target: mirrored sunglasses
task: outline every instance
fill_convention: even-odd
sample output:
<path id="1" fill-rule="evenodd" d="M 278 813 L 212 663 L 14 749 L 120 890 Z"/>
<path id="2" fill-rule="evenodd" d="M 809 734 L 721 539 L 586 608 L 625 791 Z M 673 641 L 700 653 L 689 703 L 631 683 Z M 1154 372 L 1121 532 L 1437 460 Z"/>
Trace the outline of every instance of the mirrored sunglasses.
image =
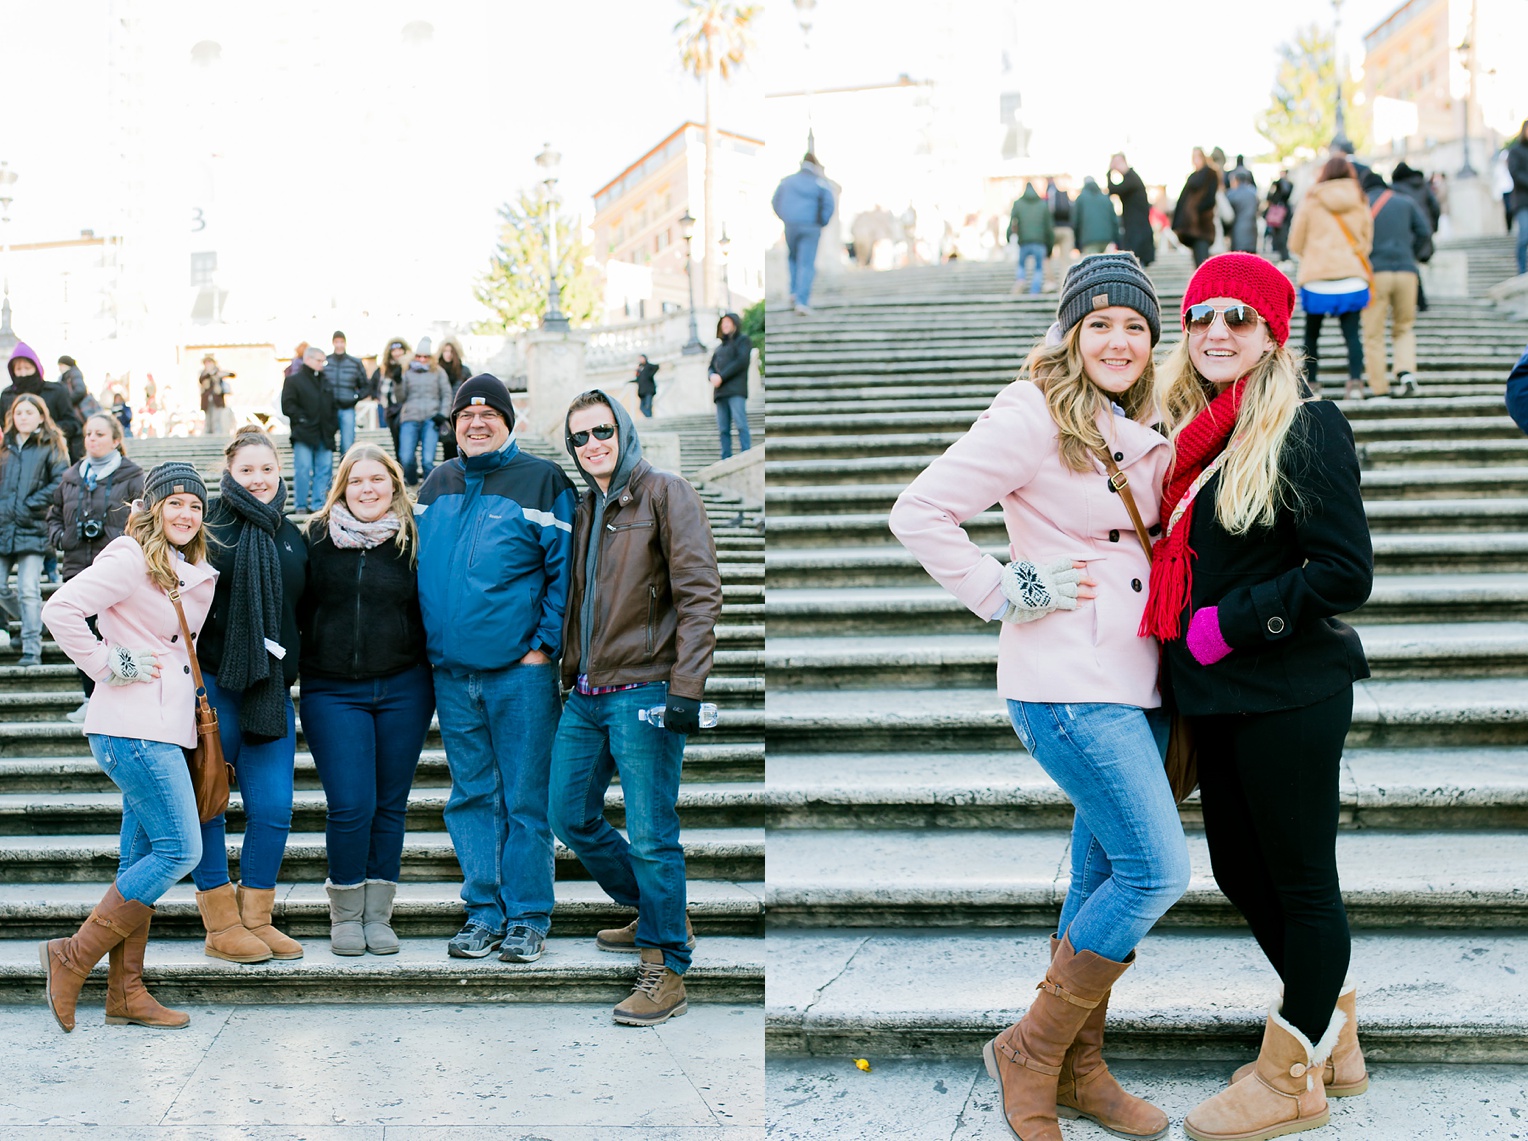
<path id="1" fill-rule="evenodd" d="M 1254 308 L 1244 303 L 1238 303 L 1218 309 L 1208 304 L 1197 304 L 1189 307 L 1184 314 L 1184 328 L 1190 333 L 1204 333 L 1211 328 L 1217 314 L 1221 315 L 1228 331 L 1237 334 L 1247 333 L 1256 328 L 1263 318 Z"/>
<path id="2" fill-rule="evenodd" d="M 570 433 L 569 438 L 575 448 L 580 448 L 588 444 L 591 433 L 596 440 L 606 441 L 612 438 L 616 432 L 616 426 L 611 424 L 603 424 L 586 431 Z"/>

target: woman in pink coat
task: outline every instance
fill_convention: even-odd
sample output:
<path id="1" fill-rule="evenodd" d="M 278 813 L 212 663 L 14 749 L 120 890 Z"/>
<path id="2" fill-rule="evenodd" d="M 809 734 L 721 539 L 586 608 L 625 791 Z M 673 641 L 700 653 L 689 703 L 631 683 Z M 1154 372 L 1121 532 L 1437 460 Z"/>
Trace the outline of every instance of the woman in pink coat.
<path id="1" fill-rule="evenodd" d="M 110 954 L 105 1021 L 176 1029 L 189 1023 L 189 1015 L 162 1007 L 146 991 L 141 977 L 153 904 L 196 865 L 201 853 L 201 830 L 185 752 L 196 745 L 195 694 L 188 651 L 170 592 L 177 591 L 194 640 L 212 603 L 216 573 L 207 562 L 202 519 L 206 504 L 206 488 L 193 465 L 171 461 L 150 472 L 125 534 L 106 546 L 93 564 L 61 587 L 43 607 L 44 620 L 65 653 L 98 684 L 83 725 L 96 761 L 123 793 L 120 863 L 115 881 L 74 936 L 39 944 L 50 1008 L 63 1030 L 74 1029 L 76 1001 L 88 974 L 103 955 Z M 100 639 L 86 622 L 95 616 Z"/>
<path id="2" fill-rule="evenodd" d="M 982 619 L 1000 621 L 998 687 L 1022 743 L 1075 804 L 1071 876 L 1045 981 L 1026 1017 L 984 1047 L 988 1070 L 1000 1084 L 1006 1121 L 1022 1141 L 1061 1141 L 1056 1115 L 1086 1116 L 1123 1137 L 1155 1138 L 1167 1132 L 1168 1118 L 1159 1109 L 1121 1089 L 1102 1062 L 1101 1047 L 1109 990 L 1134 958 L 1134 946 L 1188 887 L 1187 845 L 1162 760 L 1167 730 L 1157 686 L 1159 652 L 1156 640 L 1139 637 L 1150 561 L 1110 473 L 1121 472 L 1146 528 L 1158 532 L 1160 489 L 1172 455 L 1167 440 L 1151 428 L 1152 348 L 1160 337 L 1159 308 L 1152 283 L 1131 253 L 1088 256 L 1072 268 L 1063 284 L 1056 327 L 1027 360 L 1026 375 L 1003 390 L 967 433 L 904 490 L 891 514 L 891 529 L 934 577 Z M 1008 565 L 980 551 L 960 525 L 995 504 L 1001 505 L 1010 541 Z"/>

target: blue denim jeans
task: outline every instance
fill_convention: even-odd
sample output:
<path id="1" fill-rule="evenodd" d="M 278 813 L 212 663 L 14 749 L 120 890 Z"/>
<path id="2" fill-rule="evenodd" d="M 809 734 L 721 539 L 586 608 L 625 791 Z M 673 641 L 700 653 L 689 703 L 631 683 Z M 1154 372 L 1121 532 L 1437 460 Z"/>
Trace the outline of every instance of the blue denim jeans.
<path id="1" fill-rule="evenodd" d="M 685 737 L 638 720 L 638 710 L 666 704 L 667 683 L 657 682 L 634 689 L 593 696 L 572 693 L 564 706 L 553 750 L 551 776 L 552 827 L 615 903 L 638 908 L 637 946 L 661 948 L 666 966 L 683 975 L 691 961 L 686 932 L 686 876 L 677 805 Z M 604 817 L 604 795 L 618 772 L 623 793 L 627 841 Z"/>
<path id="2" fill-rule="evenodd" d="M 298 512 L 315 511 L 321 508 L 328 493 L 332 474 L 333 454 L 332 450 L 316 448 L 294 441 L 292 445 L 294 469 L 294 510 Z"/>
<path id="3" fill-rule="evenodd" d="M 430 666 L 422 665 L 377 679 L 351 680 L 305 675 L 302 680 L 301 720 L 327 800 L 326 841 L 330 880 L 337 885 L 356 885 L 368 879 L 396 882 L 399 878 L 408 797 L 435 704 Z"/>
<path id="4" fill-rule="evenodd" d="M 194 868 L 203 851 L 195 798 L 184 750 L 175 744 L 89 733 L 89 745 L 97 763 L 122 792 L 123 802 L 119 865 L 115 883 L 123 897 L 152 906 L 172 886 Z"/>
<path id="5" fill-rule="evenodd" d="M 1042 291 L 1043 273 L 1046 256 L 1046 247 L 1041 243 L 1020 243 L 1016 273 L 1016 280 L 1022 283 L 1026 277 L 1026 266 L 1033 261 L 1033 270 L 1030 279 L 1030 293 L 1037 294 Z"/>
<path id="6" fill-rule="evenodd" d="M 1516 247 L 1517 270 L 1520 275 L 1528 272 L 1528 208 L 1516 210 L 1515 219 L 1517 228 Z"/>
<path id="7" fill-rule="evenodd" d="M 337 410 L 340 440 L 339 449 L 339 454 L 342 458 L 353 444 L 356 430 L 356 413 L 355 406 L 347 408 L 341 408 Z"/>
<path id="8" fill-rule="evenodd" d="M 1146 711 L 1130 705 L 1029 703 L 1009 700 L 1010 719 L 1028 751 L 1067 795 L 1075 807 L 1071 849 L 1071 876 L 1058 927 L 1058 934 L 1070 933 L 1072 946 L 1120 963 L 1187 889 L 1191 870 L 1184 833 L 1163 765 L 1169 719 L 1159 710 Z"/>
<path id="9" fill-rule="evenodd" d="M 286 702 L 287 733 L 283 738 L 258 742 L 244 736 L 238 724 L 243 693 L 219 688 L 215 676 L 203 671 L 209 702 L 217 713 L 221 743 L 225 759 L 234 766 L 245 819 L 244 836 L 240 858 L 240 880 L 248 889 L 263 890 L 275 888 L 291 824 L 294 780 L 295 742 L 295 712 L 289 696 Z M 192 875 L 198 890 L 207 891 L 229 882 L 225 817 L 220 815 L 201 825 L 202 856 Z"/>
<path id="10" fill-rule="evenodd" d="M 740 451 L 748 451 L 752 445 L 746 410 L 746 398 L 741 396 L 732 396 L 723 398 L 716 402 L 716 412 L 720 441 L 721 458 L 726 459 L 732 455 L 731 436 L 733 425 L 737 428 Z"/>
<path id="11" fill-rule="evenodd" d="M 787 224 L 785 228 L 788 256 L 790 290 L 797 303 L 803 306 L 808 306 L 815 275 L 815 263 L 822 228 L 814 225 Z"/>
<path id="12" fill-rule="evenodd" d="M 444 815 L 464 880 L 461 894 L 469 920 L 502 934 L 508 925 L 526 925 L 544 934 L 549 930 L 554 902 L 554 852 L 548 815 L 550 759 L 559 715 L 559 687 L 555 662 L 476 673 L 458 673 L 442 669 L 433 671 L 436 702 L 452 785 Z"/>
<path id="13" fill-rule="evenodd" d="M 12 555 L 0 555 L 0 593 L 12 606 L 16 604 L 19 590 L 19 607 L 21 618 L 21 636 L 22 654 L 40 655 L 42 647 L 41 584 L 45 555 L 25 553 Z M 8 581 L 13 567 L 17 576 L 17 588 L 13 591 Z"/>
<path id="14" fill-rule="evenodd" d="M 648 394 L 639 396 L 639 407 L 643 416 L 651 419 L 654 394 Z"/>
<path id="15" fill-rule="evenodd" d="M 438 441 L 438 432 L 433 420 L 418 421 L 401 421 L 399 428 L 399 452 L 407 483 L 413 485 L 422 479 L 416 453 L 422 451 L 422 477 L 428 477 L 434 467 Z"/>

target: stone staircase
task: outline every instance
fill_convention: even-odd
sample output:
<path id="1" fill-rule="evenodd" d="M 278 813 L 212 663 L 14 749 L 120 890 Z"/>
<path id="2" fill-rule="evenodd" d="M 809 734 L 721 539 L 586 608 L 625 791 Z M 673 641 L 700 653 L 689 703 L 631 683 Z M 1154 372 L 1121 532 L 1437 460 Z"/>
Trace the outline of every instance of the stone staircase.
<path id="1" fill-rule="evenodd" d="M 953 1055 L 973 1059 L 982 1041 L 1027 1009 L 1066 886 L 1071 806 L 1019 744 L 995 691 L 996 627 L 977 620 L 932 581 L 886 531 L 886 514 L 901 488 L 971 424 L 1053 318 L 1056 296 L 1010 296 L 1010 266 L 965 264 L 842 277 L 821 290 L 812 315 L 771 314 L 768 492 L 769 847 L 767 1044 L 788 1076 L 814 1073 L 784 1055 Z M 1421 393 L 1417 398 L 1341 403 L 1358 439 L 1378 572 L 1373 597 L 1354 615 L 1375 676 L 1359 685 L 1343 767 L 1339 860 L 1351 924 L 1364 1044 L 1375 1061 L 1520 1061 L 1528 1055 L 1528 650 L 1528 442 L 1505 415 L 1502 385 L 1528 330 L 1477 298 L 1514 270 L 1509 242 L 1465 242 L 1473 298 L 1435 301 L 1418 322 Z M 1195 869 L 1189 892 L 1148 938 L 1110 1005 L 1111 1043 L 1120 1057 L 1250 1057 L 1276 979 L 1211 876 L 1196 796 L 1182 807 Z M 1152 267 L 1163 300 L 1165 351 L 1179 335 L 1174 318 L 1192 267 L 1183 255 Z M 1341 394 L 1345 368 L 1336 322 L 1327 322 L 1319 381 L 1328 397 Z M 1007 560 L 1001 514 L 990 511 L 967 524 L 978 544 Z"/>
<path id="2" fill-rule="evenodd" d="M 467 998 L 523 1002 L 614 1002 L 630 990 L 633 957 L 597 952 L 590 937 L 596 929 L 628 920 L 559 844 L 553 930 L 543 959 L 530 965 L 448 959 L 444 943 L 465 919 L 459 900 L 460 873 L 442 815 L 451 782 L 437 725 L 431 724 L 411 795 L 395 924 L 404 945 L 398 956 L 339 959 L 328 951 L 324 795 L 299 725 L 294 819 L 275 906 L 276 923 L 307 945 L 303 960 L 242 966 L 204 957 L 191 883 L 180 884 L 160 903 L 148 957 L 147 978 L 166 1002 L 458 1002 Z M 706 695 L 721 706 L 720 724 L 689 741 L 679 807 L 688 861 L 690 908 L 699 943 L 686 987 L 701 1001 L 758 1003 L 763 995 L 764 763 L 763 736 L 763 537 L 736 495 L 720 489 L 701 488 L 716 538 L 724 596 L 714 671 Z M 81 700 L 74 666 L 46 639 L 42 666 L 23 670 L 13 664 L 20 647 L 0 658 L 0 1003 L 41 1003 L 43 991 L 34 940 L 68 933 L 86 916 L 115 873 L 121 797 L 95 763 L 79 728 L 64 718 Z M 130 454 L 146 467 L 170 458 L 195 462 L 214 488 L 224 441 L 193 438 L 129 441 Z M 687 472 L 714 461 L 718 449 L 714 421 L 690 416 L 653 425 L 681 433 Z M 229 815 L 230 869 L 236 879 L 243 824 L 239 793 L 234 790 Z M 583 487 L 564 450 L 521 436 L 521 447 L 559 463 Z M 607 797 L 607 815 L 619 827 L 624 819 L 619 784 Z M 104 963 L 87 992 L 87 1004 L 104 993 Z M 386 432 L 361 432 L 358 438 L 388 446 Z"/>

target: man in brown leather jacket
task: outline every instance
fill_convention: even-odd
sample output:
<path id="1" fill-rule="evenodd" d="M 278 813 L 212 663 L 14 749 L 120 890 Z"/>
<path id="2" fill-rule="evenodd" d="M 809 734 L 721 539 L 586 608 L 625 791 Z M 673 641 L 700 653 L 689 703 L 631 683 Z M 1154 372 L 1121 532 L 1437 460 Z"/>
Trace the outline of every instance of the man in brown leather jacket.
<path id="1" fill-rule="evenodd" d="M 722 597 L 713 539 L 703 502 L 688 481 L 643 461 L 634 425 L 623 406 L 596 389 L 577 397 L 568 412 L 566 443 L 590 490 L 579 502 L 573 526 L 573 568 L 563 630 L 562 678 L 568 694 L 554 743 L 551 774 L 551 826 L 616 903 L 637 908 L 639 917 L 626 927 L 599 932 L 597 944 L 602 950 L 641 954 L 634 993 L 613 1010 L 617 1023 L 655 1025 L 687 1010 L 683 980 L 694 943 L 686 914 L 686 879 L 677 803 L 685 736 L 698 730 L 701 699 L 711 667 Z M 604 817 L 604 794 L 617 771 L 621 779 L 628 842 Z M 662 728 L 638 716 L 661 714 Z"/>

